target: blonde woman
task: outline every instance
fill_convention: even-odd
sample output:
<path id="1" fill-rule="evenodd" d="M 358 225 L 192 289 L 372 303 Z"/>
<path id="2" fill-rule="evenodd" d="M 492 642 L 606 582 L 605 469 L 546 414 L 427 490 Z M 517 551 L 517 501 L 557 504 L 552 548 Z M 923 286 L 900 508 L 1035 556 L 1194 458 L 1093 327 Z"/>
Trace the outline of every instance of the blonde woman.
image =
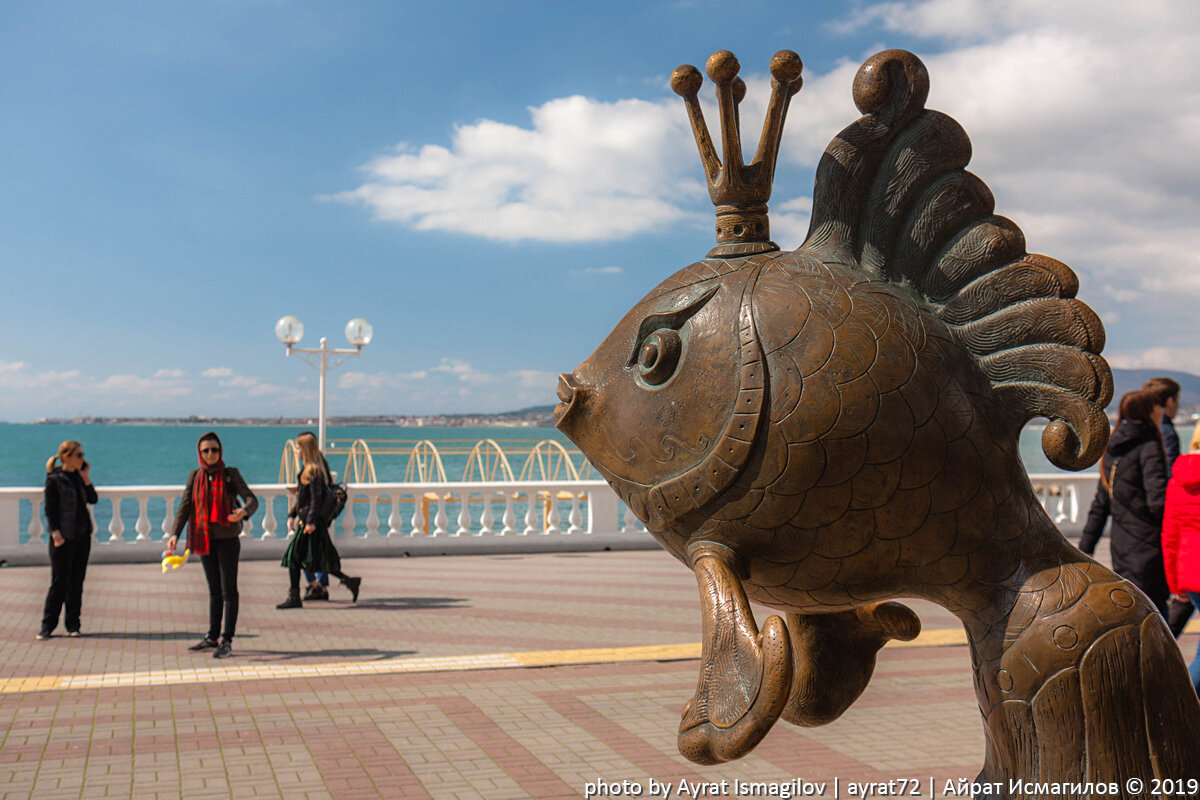
<path id="1" fill-rule="evenodd" d="M 44 509 L 50 534 L 49 551 L 51 567 L 51 583 L 46 598 L 40 631 L 36 638 L 40 640 L 49 639 L 58 624 L 60 615 L 65 603 L 65 627 L 69 637 L 81 636 L 81 614 L 83 586 L 90 552 L 93 524 L 87 506 L 97 502 L 97 494 L 90 478 L 90 466 L 85 459 L 82 445 L 76 441 L 64 441 L 46 464 L 47 475 L 44 492 Z"/>
<path id="2" fill-rule="evenodd" d="M 306 431 L 296 438 L 302 466 L 296 490 L 296 504 L 291 516 L 295 519 L 296 532 L 290 540 L 282 560 L 282 566 L 289 568 L 289 593 L 285 601 L 276 606 L 280 609 L 299 608 L 303 606 L 299 590 L 300 571 L 323 572 L 338 577 L 352 594 L 352 601 L 356 603 L 362 578 L 346 576 L 340 569 L 340 557 L 329 534 L 332 482 L 332 475 L 320 449 L 315 435 Z"/>

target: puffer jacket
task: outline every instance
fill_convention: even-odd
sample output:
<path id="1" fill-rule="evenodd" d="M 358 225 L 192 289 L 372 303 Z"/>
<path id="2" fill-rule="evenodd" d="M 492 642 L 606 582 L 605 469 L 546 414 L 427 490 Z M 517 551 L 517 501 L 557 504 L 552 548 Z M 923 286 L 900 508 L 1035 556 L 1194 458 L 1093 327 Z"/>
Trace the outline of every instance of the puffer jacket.
<path id="1" fill-rule="evenodd" d="M 1165 454 L 1157 427 L 1151 423 L 1126 419 L 1113 433 L 1100 467 L 1111 482 L 1111 492 L 1102 479 L 1097 490 L 1079 546 L 1084 553 L 1092 556 L 1109 515 L 1112 519 L 1110 552 L 1114 571 L 1135 584 L 1161 609 L 1165 607 L 1169 592 L 1164 569 L 1161 534 L 1167 482 Z"/>
<path id="2" fill-rule="evenodd" d="M 1183 454 L 1175 461 L 1167 490 L 1162 540 L 1166 578 L 1172 592 L 1200 592 L 1200 453 Z"/>

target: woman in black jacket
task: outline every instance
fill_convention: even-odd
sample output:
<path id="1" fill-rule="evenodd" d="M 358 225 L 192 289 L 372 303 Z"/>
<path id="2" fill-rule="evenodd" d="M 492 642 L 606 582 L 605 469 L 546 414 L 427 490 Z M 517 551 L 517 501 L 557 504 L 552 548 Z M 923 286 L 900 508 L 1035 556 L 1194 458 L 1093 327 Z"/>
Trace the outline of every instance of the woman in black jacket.
<path id="1" fill-rule="evenodd" d="M 97 502 L 97 494 L 90 478 L 90 466 L 84 458 L 82 445 L 76 441 L 64 441 L 46 465 L 47 474 L 44 492 L 44 509 L 50 533 L 51 584 L 46 598 L 40 631 L 36 638 L 40 640 L 49 638 L 58 624 L 60 613 L 65 603 L 65 626 L 69 637 L 79 637 L 83 587 L 90 550 L 93 525 L 87 506 Z"/>
<path id="2" fill-rule="evenodd" d="M 1165 616 L 1169 594 L 1161 543 L 1161 533 L 1167 481 L 1166 457 L 1160 430 L 1163 408 L 1154 392 L 1142 390 L 1128 393 L 1122 397 L 1117 422 L 1100 465 L 1101 479 L 1078 547 L 1085 553 L 1092 556 L 1108 516 L 1112 517 L 1110 552 L 1114 571 L 1140 588 Z"/>
<path id="3" fill-rule="evenodd" d="M 237 580 L 242 522 L 256 511 L 259 502 L 237 469 L 224 465 L 221 441 L 214 431 L 202 435 L 197 444 L 199 467 L 190 474 L 175 516 L 173 533 L 167 544 L 168 551 L 174 551 L 186 523 L 188 527 L 188 548 L 200 556 L 209 590 L 209 630 L 202 640 L 188 649 L 198 652 L 214 648 L 214 658 L 224 658 L 232 655 L 231 644 L 235 634 L 239 602 Z M 239 497 L 242 502 L 240 507 L 236 504 Z"/>
<path id="4" fill-rule="evenodd" d="M 357 601 L 362 578 L 348 576 L 341 571 L 340 557 L 329 533 L 330 519 L 327 514 L 332 506 L 332 474 L 312 432 L 304 432 L 296 438 L 303 467 L 300 473 L 296 490 L 296 504 L 290 516 L 295 522 L 295 530 L 282 558 L 282 566 L 289 569 L 289 592 L 287 598 L 275 607 L 279 609 L 299 608 L 303 606 L 299 590 L 300 575 L 302 570 L 314 573 L 322 572 L 338 577 L 351 593 L 353 602 Z"/>

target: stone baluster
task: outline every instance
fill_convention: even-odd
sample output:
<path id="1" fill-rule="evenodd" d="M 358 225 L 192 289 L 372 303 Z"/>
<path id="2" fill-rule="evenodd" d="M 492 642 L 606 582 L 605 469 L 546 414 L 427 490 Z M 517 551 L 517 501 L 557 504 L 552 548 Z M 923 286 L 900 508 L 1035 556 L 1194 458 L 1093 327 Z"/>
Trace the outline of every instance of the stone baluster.
<path id="1" fill-rule="evenodd" d="M 483 499 L 483 508 L 480 521 L 480 529 L 477 535 L 481 536 L 495 533 L 493 529 L 494 518 L 492 510 L 492 499 L 489 495 L 485 493 Z"/>
<path id="2" fill-rule="evenodd" d="M 111 497 L 111 503 L 112 513 L 108 529 L 110 536 L 108 540 L 111 543 L 121 542 L 123 533 L 125 528 L 120 511 L 120 497 Z"/>
<path id="3" fill-rule="evenodd" d="M 262 502 L 265 507 L 262 522 L 262 533 L 260 538 L 263 540 L 275 539 L 278 523 L 275 514 L 275 502 L 276 494 L 262 497 Z"/>
<path id="4" fill-rule="evenodd" d="M 538 528 L 538 522 L 537 505 L 538 499 L 535 491 L 531 490 L 528 495 L 529 501 L 527 510 L 525 516 L 525 527 L 521 535 L 526 535 L 537 532 Z"/>
<path id="5" fill-rule="evenodd" d="M 437 493 L 437 509 L 434 520 L 434 529 L 433 536 L 444 535 L 448 535 L 448 530 L 445 528 L 448 521 L 445 511 L 445 495 L 439 490 Z"/>
<path id="6" fill-rule="evenodd" d="M 377 509 L 378 495 L 375 491 L 368 494 L 368 506 L 369 510 L 366 522 L 366 538 L 374 538 L 379 536 L 379 519 Z"/>
<path id="7" fill-rule="evenodd" d="M 356 519 L 354 513 L 355 495 L 352 491 L 348 497 L 344 510 L 341 516 L 342 538 L 349 539 L 355 538 L 355 533 Z M 334 531 L 330 530 L 331 536 Z"/>
<path id="8" fill-rule="evenodd" d="M 547 499 L 548 509 L 546 520 L 546 526 L 543 535 L 562 534 L 559 524 L 561 517 L 558 506 L 558 491 L 553 488 L 549 490 Z"/>
<path id="9" fill-rule="evenodd" d="M 44 532 L 41 516 L 41 503 L 40 499 L 31 499 L 32 512 L 28 528 L 29 542 L 30 545 L 38 545 L 42 544 L 42 536 Z"/>
<path id="10" fill-rule="evenodd" d="M 162 521 L 160 527 L 163 535 L 161 540 L 164 542 L 169 539 L 173 532 L 174 518 L 174 497 L 170 496 L 163 496 L 164 504 L 164 512 Z"/>
<path id="11" fill-rule="evenodd" d="M 571 534 L 576 534 L 584 532 L 582 525 L 582 518 L 580 496 L 579 492 L 572 492 L 572 506 L 568 518 L 569 526 L 566 533 Z"/>
<path id="12" fill-rule="evenodd" d="M 453 536 L 459 536 L 464 534 L 471 535 L 470 531 L 471 519 L 469 509 L 469 495 L 464 491 L 461 496 L 460 510 L 457 519 L 458 527 Z"/>
<path id="13" fill-rule="evenodd" d="M 502 516 L 502 521 L 503 527 L 499 535 L 510 535 L 518 532 L 515 526 L 516 522 L 516 518 L 514 510 L 514 501 L 517 496 L 517 492 L 512 491 L 503 492 L 505 499 L 505 509 Z"/>
<path id="14" fill-rule="evenodd" d="M 413 495 L 414 503 L 414 511 L 411 520 L 412 529 L 410 534 L 413 536 L 424 535 L 426 522 L 422 511 L 423 497 L 423 493 L 419 491 Z"/>
<path id="15" fill-rule="evenodd" d="M 138 517 L 134 526 L 136 533 L 135 542 L 147 542 L 151 540 L 148 535 L 151 528 L 151 525 L 147 511 L 148 497 L 138 497 Z"/>
<path id="16" fill-rule="evenodd" d="M 390 495 L 390 513 L 387 520 L 388 526 L 388 531 L 386 535 L 389 538 L 404 535 L 401 529 L 402 519 L 399 510 L 399 493 L 392 491 Z"/>

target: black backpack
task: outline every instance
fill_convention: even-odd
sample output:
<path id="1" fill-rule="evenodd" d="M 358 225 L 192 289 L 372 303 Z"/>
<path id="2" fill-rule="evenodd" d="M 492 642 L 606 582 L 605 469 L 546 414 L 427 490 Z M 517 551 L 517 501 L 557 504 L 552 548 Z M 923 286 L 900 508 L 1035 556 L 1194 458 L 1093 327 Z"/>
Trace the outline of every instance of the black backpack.
<path id="1" fill-rule="evenodd" d="M 321 518 L 328 526 L 343 512 L 348 499 L 348 490 L 346 484 L 330 482 L 321 508 Z"/>

